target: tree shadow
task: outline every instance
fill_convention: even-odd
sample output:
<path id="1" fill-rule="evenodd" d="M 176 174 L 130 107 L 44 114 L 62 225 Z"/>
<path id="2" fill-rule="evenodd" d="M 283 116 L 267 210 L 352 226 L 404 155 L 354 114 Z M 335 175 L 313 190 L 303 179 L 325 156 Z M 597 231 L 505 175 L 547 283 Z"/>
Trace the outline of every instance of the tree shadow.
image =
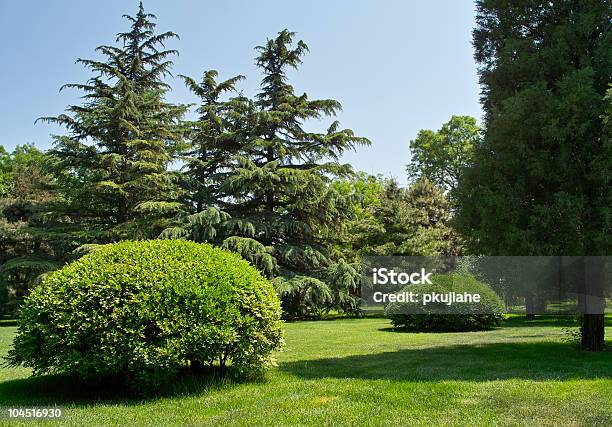
<path id="1" fill-rule="evenodd" d="M 553 314 L 547 314 L 545 315 L 536 315 L 535 319 L 528 320 L 523 316 L 512 316 L 503 320 L 500 326 L 488 329 L 489 330 L 497 330 L 509 327 L 523 327 L 527 328 L 534 327 L 560 327 L 564 328 L 579 327 L 580 325 L 575 315 Z M 389 326 L 384 328 L 379 329 L 380 331 L 391 332 L 416 332 L 405 328 Z M 612 316 L 606 314 L 604 321 L 604 325 L 607 327 L 612 327 Z M 436 333 L 436 331 L 427 331 L 427 333 Z"/>
<path id="2" fill-rule="evenodd" d="M 502 327 L 495 327 L 484 329 L 468 329 L 456 331 L 442 330 L 436 330 L 420 331 L 413 329 L 405 327 L 399 327 L 389 326 L 387 327 L 379 328 L 378 331 L 385 332 L 399 333 L 404 334 L 411 333 L 426 334 L 430 335 L 445 334 L 458 334 L 468 332 L 486 332 L 498 330 L 502 330 Z"/>
<path id="3" fill-rule="evenodd" d="M 16 319 L 3 319 L 1 320 L 0 321 L 0 328 L 3 327 L 13 327 L 17 326 L 17 322 L 18 323 Z"/>
<path id="4" fill-rule="evenodd" d="M 312 360 L 304 360 L 281 364 L 280 369 L 286 372 L 306 379 L 329 378 L 347 378 L 422 381 L 438 381 L 455 380 L 484 381 L 514 379 L 526 379 L 538 381 L 580 379 L 612 378 L 612 351 L 597 353 L 582 352 L 571 344 L 539 342 L 540 343 L 496 343 L 480 345 L 463 345 L 408 349 L 391 352 Z"/>
<path id="5" fill-rule="evenodd" d="M 533 320 L 528 320 L 523 316 L 513 316 L 506 319 L 502 322 L 502 327 L 539 327 L 543 326 L 560 327 L 576 327 L 580 326 L 578 321 L 576 315 L 555 314 L 547 314 L 545 315 L 537 315 Z M 612 316 L 606 315 L 604 319 L 604 323 L 606 327 L 612 327 Z"/>
<path id="6" fill-rule="evenodd" d="M 576 315 L 538 315 L 533 319 L 527 320 L 524 314 L 519 316 L 513 316 L 508 318 L 503 321 L 502 326 L 507 327 L 539 327 L 543 326 L 558 327 L 567 327 L 578 326 Z"/>
<path id="7" fill-rule="evenodd" d="M 48 375 L 5 381 L 0 383 L 0 406 L 49 406 L 76 405 L 85 407 L 106 404 L 136 405 L 146 402 L 168 397 L 186 396 L 211 392 L 239 383 L 230 377 L 216 372 L 198 375 L 191 373 L 182 375 L 166 387 L 162 391 L 146 393 L 141 395 L 133 393 L 124 381 L 115 379 L 106 379 L 98 381 L 90 381 L 79 378 L 63 375 Z"/>
<path id="8" fill-rule="evenodd" d="M 536 319 L 528 320 L 523 316 L 513 316 L 503 320 L 501 325 L 483 330 L 448 331 L 429 331 L 423 332 L 429 334 L 463 332 L 475 332 L 482 331 L 501 330 L 508 327 L 560 327 L 567 328 L 580 326 L 575 315 L 537 315 Z M 388 327 L 380 328 L 379 331 L 387 332 L 406 333 L 418 333 L 418 331 L 403 327 L 394 327 L 390 323 Z M 605 319 L 605 326 L 612 326 L 612 317 L 607 316 Z"/>

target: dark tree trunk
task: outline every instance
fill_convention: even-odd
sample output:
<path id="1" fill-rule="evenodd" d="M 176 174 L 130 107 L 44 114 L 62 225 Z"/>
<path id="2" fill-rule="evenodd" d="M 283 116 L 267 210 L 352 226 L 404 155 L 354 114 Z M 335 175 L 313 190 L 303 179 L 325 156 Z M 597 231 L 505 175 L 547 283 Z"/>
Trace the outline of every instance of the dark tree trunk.
<path id="1" fill-rule="evenodd" d="M 604 289 L 606 277 L 605 257 L 590 256 L 582 258 L 582 266 L 584 274 L 579 295 L 579 302 L 582 314 L 581 335 L 581 348 L 586 351 L 602 351 L 604 347 L 605 318 L 604 313 L 605 306 Z"/>
<path id="2" fill-rule="evenodd" d="M 535 299 L 533 294 L 528 292 L 525 296 L 526 316 L 526 320 L 534 320 L 535 318 Z"/>
<path id="3" fill-rule="evenodd" d="M 581 349 L 587 351 L 602 351 L 604 347 L 604 314 L 585 314 L 582 316 L 581 335 Z"/>
<path id="4" fill-rule="evenodd" d="M 541 295 L 537 295 L 536 297 L 535 308 L 535 312 L 537 312 L 537 314 L 545 314 L 547 310 L 547 302 L 545 297 Z"/>

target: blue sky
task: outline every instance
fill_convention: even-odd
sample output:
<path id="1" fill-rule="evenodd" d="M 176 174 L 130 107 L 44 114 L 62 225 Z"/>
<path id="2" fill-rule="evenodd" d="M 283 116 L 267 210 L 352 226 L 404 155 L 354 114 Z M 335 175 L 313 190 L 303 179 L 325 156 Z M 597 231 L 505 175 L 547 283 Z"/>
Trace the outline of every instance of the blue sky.
<path id="1" fill-rule="evenodd" d="M 301 69 L 291 75 L 291 81 L 298 92 L 307 92 L 311 98 L 321 97 L 338 99 L 344 107 L 338 117 L 342 125 L 372 140 L 372 146 L 344 156 L 358 170 L 392 176 L 405 183 L 404 167 L 409 159 L 409 141 L 423 128 L 436 129 L 453 114 L 471 115 L 480 119 L 479 91 L 471 41 L 474 13 L 474 4 L 467 0 L 422 1 L 414 0 L 312 0 L 306 1 L 258 0 L 197 1 L 193 0 L 144 0 L 146 10 L 158 16 L 158 31 L 175 31 L 182 38 L 168 46 L 180 50 L 173 69 L 174 74 L 184 74 L 199 78 L 205 69 L 218 69 L 222 78 L 244 73 L 248 80 L 239 86 L 245 95 L 253 95 L 258 89 L 260 77 L 254 65 L 255 47 L 285 28 L 293 31 L 311 47 Z M 37 117 L 62 113 L 65 106 L 78 101 L 78 92 L 69 90 L 58 92 L 60 85 L 70 82 L 82 82 L 89 77 L 88 72 L 74 63 L 77 57 L 94 58 L 94 48 L 101 44 L 111 44 L 117 32 L 125 31 L 127 23 L 120 17 L 124 13 L 134 14 L 137 9 L 137 0 L 78 1 L 74 0 L 0 0 L 0 59 L 0 144 L 9 149 L 28 142 L 46 150 L 52 144 L 49 134 L 63 132 L 59 127 L 34 122 Z M 169 79 L 175 90 L 168 96 L 172 102 L 196 102 L 178 79 Z M 329 121 L 310 125 L 316 129 L 326 129 Z"/>

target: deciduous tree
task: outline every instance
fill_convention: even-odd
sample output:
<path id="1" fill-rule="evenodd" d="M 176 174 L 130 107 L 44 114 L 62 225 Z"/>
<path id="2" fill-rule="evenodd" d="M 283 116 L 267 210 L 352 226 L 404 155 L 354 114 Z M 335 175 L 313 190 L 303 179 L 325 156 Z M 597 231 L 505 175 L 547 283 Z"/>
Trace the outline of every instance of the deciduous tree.
<path id="1" fill-rule="evenodd" d="M 443 124 L 439 131 L 427 130 L 421 130 L 415 139 L 410 142 L 411 160 L 407 167 L 408 178 L 413 182 L 422 176 L 426 178 L 452 195 L 463 172 L 471 163 L 474 147 L 481 138 L 481 130 L 478 125 L 475 118 L 468 116 L 459 116 L 453 115 L 449 121 Z"/>

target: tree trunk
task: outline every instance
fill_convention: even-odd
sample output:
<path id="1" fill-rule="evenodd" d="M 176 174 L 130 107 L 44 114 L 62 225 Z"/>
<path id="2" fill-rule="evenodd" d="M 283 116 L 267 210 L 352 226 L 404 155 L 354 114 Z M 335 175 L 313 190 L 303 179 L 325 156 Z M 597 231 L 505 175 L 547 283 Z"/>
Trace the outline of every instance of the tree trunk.
<path id="1" fill-rule="evenodd" d="M 525 296 L 526 316 L 526 320 L 534 320 L 535 318 L 535 299 L 533 294 L 528 292 Z"/>
<path id="2" fill-rule="evenodd" d="M 546 298 L 542 295 L 538 295 L 536 296 L 535 307 L 535 312 L 537 312 L 537 314 L 545 314 L 547 310 L 547 303 Z"/>
<path id="3" fill-rule="evenodd" d="M 585 314 L 582 316 L 581 335 L 581 349 L 587 351 L 602 351 L 604 347 L 604 314 Z"/>
<path id="4" fill-rule="evenodd" d="M 587 351 L 602 351 L 604 347 L 605 320 L 604 311 L 605 307 L 604 288 L 606 277 L 605 257 L 590 256 L 582 258 L 582 265 L 584 274 L 579 295 L 579 303 L 582 315 L 581 334 L 581 349 Z"/>

